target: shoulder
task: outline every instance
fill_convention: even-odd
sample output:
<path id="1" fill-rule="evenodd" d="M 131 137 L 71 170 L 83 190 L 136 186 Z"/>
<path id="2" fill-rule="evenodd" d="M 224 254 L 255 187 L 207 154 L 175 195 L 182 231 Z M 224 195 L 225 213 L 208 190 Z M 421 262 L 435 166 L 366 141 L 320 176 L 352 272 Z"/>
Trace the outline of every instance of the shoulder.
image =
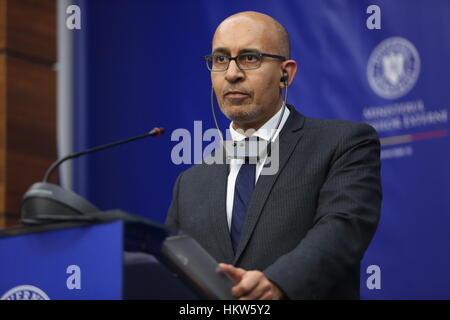
<path id="1" fill-rule="evenodd" d="M 181 173 L 182 174 L 184 178 L 194 177 L 198 177 L 199 175 L 203 175 L 208 173 L 209 165 L 208 165 L 201 163 L 199 164 L 195 164 Z"/>
<path id="2" fill-rule="evenodd" d="M 347 120 L 325 119 L 314 118 L 308 117 L 304 117 L 302 128 L 299 130 L 303 131 L 301 138 L 297 143 L 301 146 L 295 150 L 303 157 L 305 152 L 315 159 L 327 159 L 334 161 L 344 154 L 352 155 L 356 152 L 369 153 L 375 156 L 381 152 L 381 145 L 376 130 L 371 126 L 365 123 Z"/>
<path id="3" fill-rule="evenodd" d="M 335 134 L 342 135 L 351 134 L 355 132 L 368 133 L 366 134 L 377 135 L 376 131 L 371 125 L 364 123 L 353 121 L 347 120 L 325 119 L 305 117 L 304 129 L 309 130 L 319 131 L 326 135 Z"/>
<path id="4" fill-rule="evenodd" d="M 305 134 L 311 138 L 325 144 L 333 143 L 334 144 L 347 144 L 353 141 L 370 140 L 378 144 L 379 140 L 378 134 L 374 128 L 368 124 L 354 121 L 330 119 L 324 119 L 305 117 L 304 128 Z"/>
<path id="5" fill-rule="evenodd" d="M 180 185 L 194 185 L 201 186 L 208 185 L 208 181 L 217 176 L 220 169 L 218 164 L 212 164 L 198 163 L 200 164 L 195 164 L 189 168 L 184 171 L 180 173 L 177 180 Z"/>
<path id="6" fill-rule="evenodd" d="M 304 115 L 295 109 L 293 106 L 289 106 L 292 115 L 290 123 L 288 126 L 287 130 L 292 129 L 296 130 L 301 129 L 306 135 L 316 139 L 325 139 L 334 142 L 337 140 L 345 139 L 349 136 L 365 136 L 373 139 L 378 140 L 378 136 L 376 131 L 373 127 L 366 123 L 347 120 L 316 118 L 309 117 Z"/>

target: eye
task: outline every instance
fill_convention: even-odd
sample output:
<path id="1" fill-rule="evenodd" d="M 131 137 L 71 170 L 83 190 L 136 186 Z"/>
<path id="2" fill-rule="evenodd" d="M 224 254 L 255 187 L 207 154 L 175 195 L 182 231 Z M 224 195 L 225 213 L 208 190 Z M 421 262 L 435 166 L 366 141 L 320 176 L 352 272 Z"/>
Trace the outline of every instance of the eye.
<path id="1" fill-rule="evenodd" d="M 256 54 L 247 54 L 246 56 L 246 60 L 249 62 L 253 62 L 258 60 L 258 58 Z"/>
<path id="2" fill-rule="evenodd" d="M 260 55 L 256 53 L 246 53 L 242 55 L 241 54 L 239 61 L 244 65 L 246 65 L 252 68 L 260 63 Z"/>
<path id="3" fill-rule="evenodd" d="M 215 55 L 214 58 L 213 57 L 215 63 L 226 63 L 228 59 L 227 58 L 226 56 L 220 55 Z"/>

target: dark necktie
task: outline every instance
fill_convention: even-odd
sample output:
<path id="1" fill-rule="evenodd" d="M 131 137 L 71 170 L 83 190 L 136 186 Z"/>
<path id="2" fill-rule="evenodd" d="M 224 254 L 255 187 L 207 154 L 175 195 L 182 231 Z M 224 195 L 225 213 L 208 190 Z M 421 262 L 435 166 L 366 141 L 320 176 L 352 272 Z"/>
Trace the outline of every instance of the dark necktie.
<path id="1" fill-rule="evenodd" d="M 255 184 L 256 164 L 252 164 L 245 162 L 241 167 L 237 176 L 234 195 L 232 216 L 231 227 L 231 236 L 232 244 L 235 254 L 237 249 L 239 242 L 243 225 L 244 225 L 247 210 Z"/>

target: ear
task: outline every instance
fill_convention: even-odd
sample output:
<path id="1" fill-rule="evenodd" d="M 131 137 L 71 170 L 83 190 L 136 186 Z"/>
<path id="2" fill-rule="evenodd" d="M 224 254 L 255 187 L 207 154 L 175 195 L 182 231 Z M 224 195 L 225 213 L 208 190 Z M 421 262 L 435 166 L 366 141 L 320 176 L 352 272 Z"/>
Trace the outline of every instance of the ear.
<path id="1" fill-rule="evenodd" d="M 288 73 L 288 79 L 287 81 L 289 86 L 292 83 L 298 68 L 297 62 L 294 60 L 287 60 L 282 63 L 282 73 L 284 72 Z M 285 84 L 284 82 L 280 82 L 280 88 L 285 88 Z"/>

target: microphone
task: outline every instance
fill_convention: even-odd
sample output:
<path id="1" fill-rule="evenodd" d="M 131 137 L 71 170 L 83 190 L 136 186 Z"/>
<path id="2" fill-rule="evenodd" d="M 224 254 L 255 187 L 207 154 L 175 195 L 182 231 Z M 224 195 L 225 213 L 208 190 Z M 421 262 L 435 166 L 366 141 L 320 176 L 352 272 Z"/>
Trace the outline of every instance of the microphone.
<path id="1" fill-rule="evenodd" d="M 54 162 L 47 171 L 42 182 L 36 183 L 31 186 L 23 196 L 21 206 L 21 221 L 25 224 L 38 224 L 51 222 L 72 221 L 95 221 L 99 219 L 100 210 L 87 200 L 77 194 L 58 185 L 47 182 L 54 170 L 67 160 L 75 158 L 91 153 L 110 148 L 133 141 L 144 138 L 154 136 L 159 136 L 164 133 L 164 129 L 158 127 L 144 134 L 104 145 L 99 146 L 79 152 L 70 154 Z"/>
<path id="2" fill-rule="evenodd" d="M 145 134 L 133 137 L 119 141 L 104 145 L 85 150 L 81 152 L 75 153 L 70 154 L 54 162 L 49 168 L 46 173 L 42 182 L 46 183 L 49 179 L 54 170 L 67 160 L 79 157 L 83 155 L 110 148 L 119 145 L 123 144 L 140 139 L 152 136 L 160 136 L 165 132 L 164 128 L 155 127 L 155 128 Z"/>

